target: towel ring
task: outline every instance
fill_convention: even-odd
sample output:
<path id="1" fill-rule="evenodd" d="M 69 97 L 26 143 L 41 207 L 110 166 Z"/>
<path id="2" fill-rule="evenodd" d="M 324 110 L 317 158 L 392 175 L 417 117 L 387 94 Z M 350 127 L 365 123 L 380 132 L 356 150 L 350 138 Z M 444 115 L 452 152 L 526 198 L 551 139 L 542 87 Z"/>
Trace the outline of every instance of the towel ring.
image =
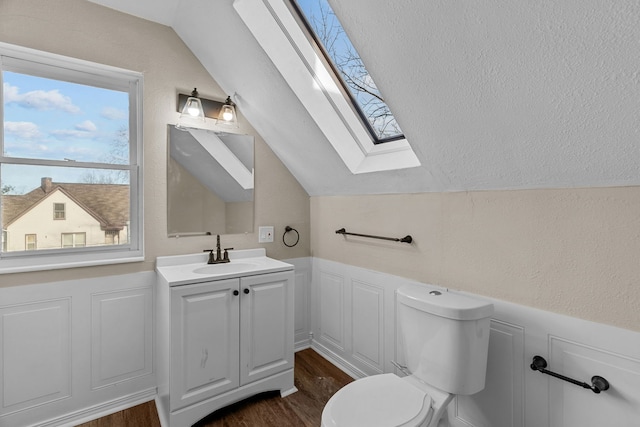
<path id="1" fill-rule="evenodd" d="M 285 226 L 285 231 L 283 234 L 283 244 L 288 247 L 293 247 L 297 245 L 299 241 L 300 237 L 299 232 L 295 229 L 289 226 Z M 288 232 L 289 232 L 292 231 L 296 233 L 296 239 L 294 243 L 293 244 L 289 244 L 285 241 L 285 237 Z"/>

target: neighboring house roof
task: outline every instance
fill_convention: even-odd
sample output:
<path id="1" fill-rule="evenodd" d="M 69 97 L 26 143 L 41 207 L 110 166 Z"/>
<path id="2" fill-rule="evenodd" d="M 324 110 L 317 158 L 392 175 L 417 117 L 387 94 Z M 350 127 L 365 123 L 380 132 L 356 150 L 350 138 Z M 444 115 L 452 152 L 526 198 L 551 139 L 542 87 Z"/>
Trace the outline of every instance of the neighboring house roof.
<path id="1" fill-rule="evenodd" d="M 41 186 L 23 195 L 2 195 L 2 214 L 3 230 L 16 220 L 21 217 L 56 191 L 61 191 L 99 222 L 103 230 L 121 230 L 129 220 L 129 186 L 116 184 L 94 184 L 60 183 L 52 182 L 50 178 L 43 178 Z"/>

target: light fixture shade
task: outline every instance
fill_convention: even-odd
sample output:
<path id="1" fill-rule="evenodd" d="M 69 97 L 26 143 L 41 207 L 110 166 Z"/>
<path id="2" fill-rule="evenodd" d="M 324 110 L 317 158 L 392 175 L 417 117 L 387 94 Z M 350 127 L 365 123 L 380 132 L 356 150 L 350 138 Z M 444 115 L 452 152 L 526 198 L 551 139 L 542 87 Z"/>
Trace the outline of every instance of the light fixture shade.
<path id="1" fill-rule="evenodd" d="M 204 120 L 204 113 L 201 101 L 199 98 L 189 97 L 187 101 L 183 110 L 182 114 L 187 114 L 192 117 Z"/>
<path id="2" fill-rule="evenodd" d="M 224 104 L 221 106 L 217 121 L 217 124 L 232 127 L 237 127 L 237 117 L 235 109 L 235 105 L 231 99 L 229 95 Z"/>
<path id="3" fill-rule="evenodd" d="M 204 110 L 196 88 L 195 87 L 190 96 L 185 103 L 177 123 L 176 124 L 176 128 L 183 129 L 196 126 L 205 122 Z"/>

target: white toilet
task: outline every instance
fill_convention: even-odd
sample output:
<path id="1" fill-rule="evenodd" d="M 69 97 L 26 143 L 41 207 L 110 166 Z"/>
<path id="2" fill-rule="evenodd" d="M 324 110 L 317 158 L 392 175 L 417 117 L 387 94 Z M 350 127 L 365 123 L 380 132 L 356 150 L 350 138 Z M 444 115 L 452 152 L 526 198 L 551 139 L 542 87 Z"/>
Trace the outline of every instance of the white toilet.
<path id="1" fill-rule="evenodd" d="M 456 394 L 468 395 L 476 393 L 484 389 L 487 361 L 490 317 L 493 312 L 493 305 L 464 295 L 435 291 L 419 285 L 407 285 L 399 288 L 396 295 L 397 318 L 400 332 L 400 340 L 410 375 L 403 377 L 392 374 L 375 375 L 352 382 L 333 395 L 324 408 L 322 415 L 322 427 L 436 427 L 450 402 Z"/>

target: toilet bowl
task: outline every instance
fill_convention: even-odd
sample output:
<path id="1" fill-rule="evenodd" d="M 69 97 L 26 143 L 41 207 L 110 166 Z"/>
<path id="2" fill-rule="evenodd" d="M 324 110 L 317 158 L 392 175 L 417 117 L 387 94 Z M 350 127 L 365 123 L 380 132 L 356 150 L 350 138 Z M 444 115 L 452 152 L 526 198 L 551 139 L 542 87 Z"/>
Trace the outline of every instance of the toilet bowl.
<path id="1" fill-rule="evenodd" d="M 398 319 L 404 352 L 407 360 L 408 376 L 400 377 L 392 373 L 374 375 L 360 379 L 348 384 L 333 395 L 325 405 L 322 415 L 322 427 L 436 427 L 450 402 L 456 394 L 473 394 L 484 388 L 488 350 L 489 318 L 494 311 L 491 304 L 462 295 L 436 291 L 418 285 L 406 285 L 397 290 Z"/>
<path id="2" fill-rule="evenodd" d="M 322 427 L 340 427 L 344 426 L 359 427 L 386 427 L 390 426 L 417 427 L 426 425 L 433 414 L 432 406 L 432 400 L 428 393 L 394 374 L 381 374 L 357 380 L 344 387 L 334 394 L 325 407 L 322 416 Z"/>
<path id="3" fill-rule="evenodd" d="M 429 426 L 432 419 L 439 419 L 441 414 L 454 396 L 431 387 L 412 376 L 402 377 L 389 373 L 362 378 L 347 385 L 334 394 L 326 404 L 322 414 L 322 427 L 424 427 Z"/>

